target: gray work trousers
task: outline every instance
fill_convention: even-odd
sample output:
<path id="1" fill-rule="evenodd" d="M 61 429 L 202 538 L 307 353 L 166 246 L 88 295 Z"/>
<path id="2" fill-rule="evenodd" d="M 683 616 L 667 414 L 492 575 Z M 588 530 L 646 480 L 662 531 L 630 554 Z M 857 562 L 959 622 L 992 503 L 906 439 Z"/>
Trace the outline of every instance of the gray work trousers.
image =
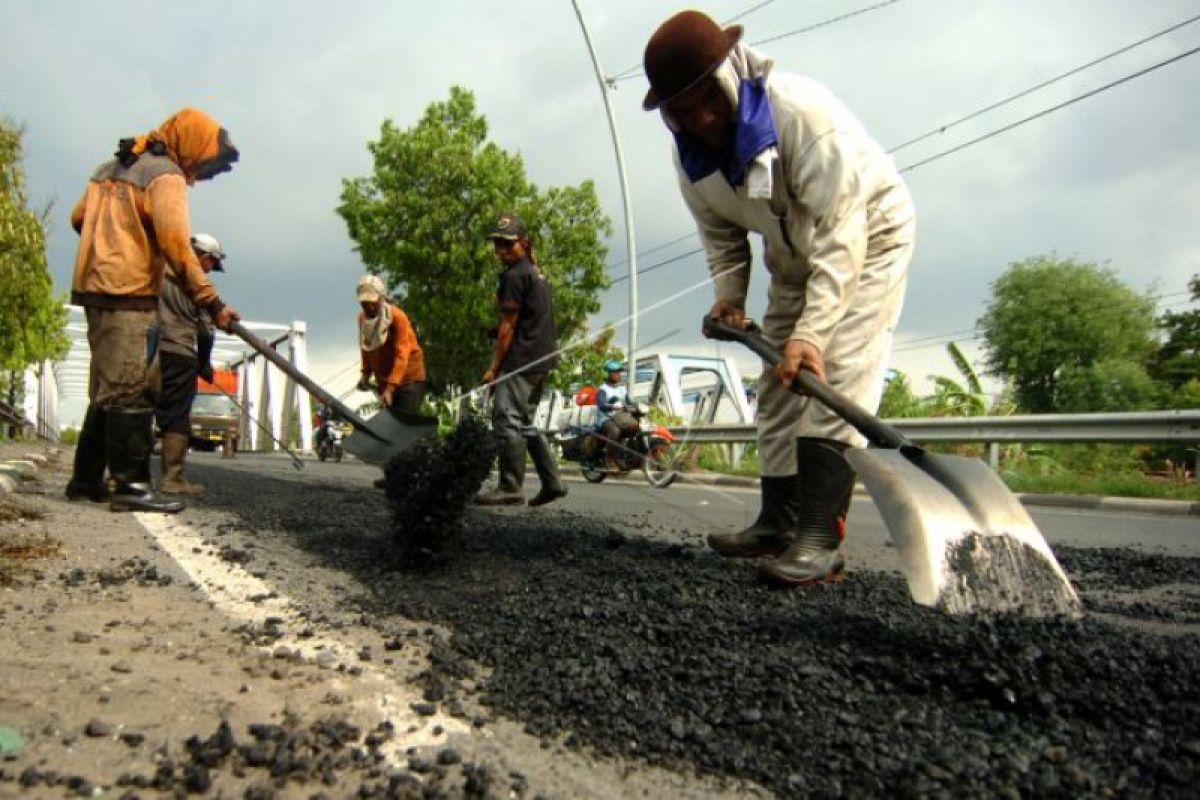
<path id="1" fill-rule="evenodd" d="M 822 352 L 827 383 L 872 413 L 878 408 L 884 386 L 884 375 L 893 335 L 901 313 L 915 237 L 915 224 L 911 221 L 892 232 L 885 242 L 869 242 L 864 267 L 856 282 L 848 288 L 851 303 Z M 835 440 L 858 448 L 866 445 L 865 437 L 818 401 L 797 395 L 777 380 L 773 368 L 764 365 L 759 384 L 758 439 L 762 475 L 784 477 L 797 474 L 796 439 L 801 437 Z M 805 287 L 771 282 L 768 305 L 762 327 L 765 337 L 781 349 L 792 333 L 805 305 Z"/>
<path id="2" fill-rule="evenodd" d="M 89 374 L 89 401 L 102 410 L 150 411 L 156 407 L 160 392 L 161 377 L 156 345 L 157 310 L 124 310 L 87 307 L 85 311 L 87 323 L 87 333 L 91 358 Z"/>
<path id="3" fill-rule="evenodd" d="M 529 451 L 543 488 L 556 491 L 562 488 L 558 466 L 549 446 L 540 430 L 534 424 L 534 415 L 542 395 L 547 373 L 522 372 L 502 376 L 492 389 L 492 423 L 499 450 L 498 458 L 499 490 L 509 492 L 517 492 L 522 488 L 525 474 L 525 453 Z"/>

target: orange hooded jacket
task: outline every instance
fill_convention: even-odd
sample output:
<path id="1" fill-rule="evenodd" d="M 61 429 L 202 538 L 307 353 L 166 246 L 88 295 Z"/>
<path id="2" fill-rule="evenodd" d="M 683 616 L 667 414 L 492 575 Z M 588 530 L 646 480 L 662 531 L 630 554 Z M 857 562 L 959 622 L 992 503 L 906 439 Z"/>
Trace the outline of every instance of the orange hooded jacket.
<path id="1" fill-rule="evenodd" d="M 385 343 L 377 349 L 369 351 L 360 349 L 363 374 L 373 375 L 381 389 L 388 385 L 397 388 L 415 381 L 425 382 L 426 378 L 424 355 L 415 331 L 408 317 L 399 307 L 391 305 L 392 318 Z M 364 322 L 364 315 L 361 311 L 358 316 L 359 326 Z"/>
<path id="2" fill-rule="evenodd" d="M 153 132 L 133 140 L 123 140 L 117 158 L 98 167 L 71 216 L 72 225 L 80 235 L 72 287 L 72 302 L 85 307 L 155 310 L 165 267 L 182 278 L 183 288 L 196 303 L 215 315 L 223 306 L 217 291 L 200 266 L 191 246 L 187 190 L 212 163 L 230 163 L 238 157 L 222 127 L 204 112 L 188 108 L 176 113 Z"/>

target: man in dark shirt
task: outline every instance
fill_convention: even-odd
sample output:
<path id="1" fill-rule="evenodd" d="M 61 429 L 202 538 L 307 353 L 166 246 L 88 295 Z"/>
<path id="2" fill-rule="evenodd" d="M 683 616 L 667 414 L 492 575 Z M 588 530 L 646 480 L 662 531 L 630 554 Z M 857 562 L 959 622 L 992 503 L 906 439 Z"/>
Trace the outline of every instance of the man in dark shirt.
<path id="1" fill-rule="evenodd" d="M 499 445 L 498 464 L 499 480 L 495 489 L 480 494 L 476 499 L 478 505 L 513 505 L 522 503 L 526 450 L 531 454 L 542 488 L 529 502 L 529 506 L 540 506 L 565 496 L 567 492 L 561 481 L 556 461 L 545 438 L 532 422 L 548 373 L 556 365 L 556 334 L 550 285 L 533 260 L 532 247 L 525 225 L 513 214 L 503 213 L 488 236 L 504 269 L 500 275 L 497 295 L 500 317 L 492 361 L 483 377 L 483 383 L 493 384 L 492 424 Z"/>

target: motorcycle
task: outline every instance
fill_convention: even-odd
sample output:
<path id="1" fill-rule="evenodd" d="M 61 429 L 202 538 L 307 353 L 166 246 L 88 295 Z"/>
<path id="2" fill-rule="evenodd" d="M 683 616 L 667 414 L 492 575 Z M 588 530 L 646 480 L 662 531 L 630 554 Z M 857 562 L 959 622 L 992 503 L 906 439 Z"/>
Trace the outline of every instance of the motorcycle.
<path id="1" fill-rule="evenodd" d="M 667 488 L 678 476 L 678 471 L 674 469 L 675 457 L 673 452 L 675 437 L 666 427 L 650 420 L 641 406 L 634 404 L 623 409 L 637 418 L 638 428 L 622 438 L 617 447 L 616 460 L 617 469 L 615 474 L 624 475 L 634 470 L 641 470 L 649 484 L 656 488 Z M 582 476 L 591 483 L 599 483 L 612 473 L 606 462 L 607 441 L 596 428 L 572 425 L 557 433 L 555 438 L 564 460 L 580 463 Z"/>
<path id="2" fill-rule="evenodd" d="M 329 459 L 339 463 L 343 457 L 343 440 L 345 433 L 341 425 L 331 420 L 323 420 L 320 425 L 317 435 L 318 444 L 316 450 L 318 459 L 323 462 Z"/>

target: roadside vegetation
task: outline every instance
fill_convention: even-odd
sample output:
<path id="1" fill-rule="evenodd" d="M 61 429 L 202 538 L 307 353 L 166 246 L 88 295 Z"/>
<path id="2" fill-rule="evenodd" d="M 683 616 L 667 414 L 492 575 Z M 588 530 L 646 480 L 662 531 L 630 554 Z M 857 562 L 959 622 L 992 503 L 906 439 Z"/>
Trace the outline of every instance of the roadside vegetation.
<path id="1" fill-rule="evenodd" d="M 1120 283 L 1110 269 L 1072 259 L 1044 256 L 1013 263 L 993 286 L 992 298 L 978 324 L 984 355 L 983 371 L 979 372 L 956 343 L 946 345 L 957 375 L 928 375 L 934 392 L 918 396 L 909 375 L 895 370 L 889 374 L 879 414 L 884 419 L 1118 412 L 1200 408 L 1200 309 L 1168 310 L 1173 306 L 1193 306 L 1200 298 L 1200 275 L 1194 275 L 1185 291 L 1168 291 L 1158 295 L 1140 294 Z M 1000 447 L 1000 476 L 1017 493 L 1078 494 L 1200 500 L 1195 471 L 1198 442 L 1178 446 L 1109 444 L 1023 444 Z M 759 474 L 753 446 L 734 464 L 725 445 L 694 446 L 680 461 L 686 467 L 751 476 Z M 931 449 L 984 458 L 988 455 L 983 444 L 932 447 Z M 983 374 L 1001 380 L 1003 388 L 997 395 L 986 392 Z"/>

